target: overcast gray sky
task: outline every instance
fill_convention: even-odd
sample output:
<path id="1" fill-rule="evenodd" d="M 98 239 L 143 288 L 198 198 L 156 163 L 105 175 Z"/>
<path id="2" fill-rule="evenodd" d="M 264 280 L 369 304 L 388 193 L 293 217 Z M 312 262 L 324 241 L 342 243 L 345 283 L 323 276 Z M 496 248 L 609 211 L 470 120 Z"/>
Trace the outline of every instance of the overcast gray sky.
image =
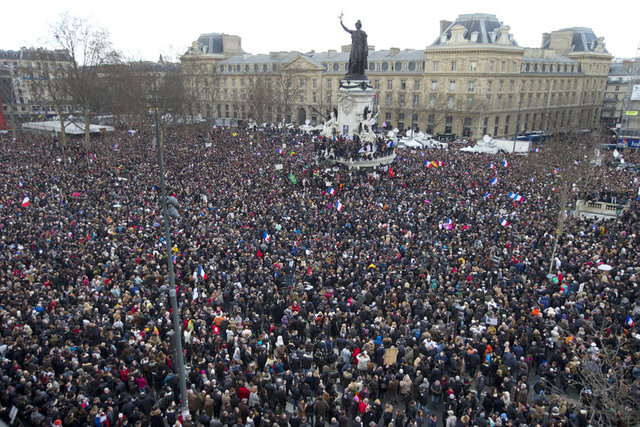
<path id="1" fill-rule="evenodd" d="M 640 33 L 637 21 L 640 14 L 640 0 L 626 0 L 613 3 L 591 0 L 543 0 L 531 1 L 503 0 L 479 1 L 463 0 L 409 1 L 401 0 L 367 1 L 328 0 L 313 2 L 294 0 L 238 0 L 189 0 L 180 2 L 161 0 L 113 0 L 109 2 L 89 0 L 13 1 L 2 4 L 3 18 L 0 27 L 0 49 L 17 49 L 24 46 L 41 46 L 47 38 L 50 26 L 64 10 L 73 15 L 90 19 L 109 30 L 115 47 L 132 59 L 157 60 L 160 54 L 176 58 L 202 33 L 215 32 L 241 36 L 243 49 L 250 53 L 266 53 L 270 51 L 301 51 L 339 49 L 341 45 L 350 44 L 350 37 L 339 26 L 338 16 L 343 11 L 345 24 L 351 28 L 357 19 L 361 20 L 370 44 L 381 50 L 391 47 L 421 49 L 430 44 L 439 36 L 439 20 L 453 20 L 461 13 L 494 13 L 505 25 L 509 25 L 519 45 L 525 47 L 540 47 L 542 33 L 568 27 L 591 27 L 597 36 L 604 37 L 607 50 L 616 57 L 635 57 L 640 40 Z"/>

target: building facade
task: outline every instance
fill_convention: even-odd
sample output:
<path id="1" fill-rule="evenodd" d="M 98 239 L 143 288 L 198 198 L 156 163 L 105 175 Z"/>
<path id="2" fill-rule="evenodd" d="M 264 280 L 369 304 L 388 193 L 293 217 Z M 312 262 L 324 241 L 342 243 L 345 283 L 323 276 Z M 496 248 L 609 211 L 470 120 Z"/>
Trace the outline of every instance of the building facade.
<path id="1" fill-rule="evenodd" d="M 559 30 L 543 36 L 541 48 L 525 48 L 518 46 L 509 27 L 502 24 L 493 14 L 460 15 L 454 22 L 442 21 L 438 38 L 423 50 L 376 50 L 370 45 L 367 75 L 376 93 L 376 104 L 379 109 L 378 124 L 401 129 L 414 128 L 444 137 L 480 138 L 484 135 L 511 137 L 524 130 L 543 130 L 566 131 L 593 127 L 599 121 L 611 56 L 604 48 L 603 39 L 596 36 L 591 29 L 579 27 Z M 324 52 L 273 52 L 266 54 L 250 55 L 242 51 L 239 37 L 220 34 L 202 35 L 181 58 L 185 87 L 192 92 L 195 110 L 205 117 L 233 123 L 249 120 L 303 124 L 307 119 L 313 124 L 322 122 L 327 112 L 336 106 L 335 91 L 346 72 L 350 46 Z"/>
<path id="2" fill-rule="evenodd" d="M 602 112 L 602 122 L 614 130 L 621 139 L 633 140 L 640 141 L 640 87 L 640 62 L 637 58 L 634 60 L 617 60 L 611 63 L 604 96 Z M 634 97 L 634 86 L 636 89 Z"/>
<path id="3" fill-rule="evenodd" d="M 14 115 L 18 120 L 37 119 L 53 116 L 57 114 L 53 99 L 44 75 L 55 75 L 53 71 L 58 65 L 67 66 L 69 62 L 64 52 L 41 49 L 23 48 L 17 51 L 11 50 L 0 50 L 0 87 L 2 99 L 2 110 L 6 118 Z M 63 112 L 72 113 L 75 109 L 69 97 L 60 94 L 60 101 Z"/>

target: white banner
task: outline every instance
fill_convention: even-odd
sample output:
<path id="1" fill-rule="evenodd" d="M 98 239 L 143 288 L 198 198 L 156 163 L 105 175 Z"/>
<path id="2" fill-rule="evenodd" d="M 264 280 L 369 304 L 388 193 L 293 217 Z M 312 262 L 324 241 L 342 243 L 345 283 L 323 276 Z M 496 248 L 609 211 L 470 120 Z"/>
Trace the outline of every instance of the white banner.
<path id="1" fill-rule="evenodd" d="M 640 101 L 640 85 L 633 85 L 633 88 L 631 96 L 631 100 L 636 101 Z"/>

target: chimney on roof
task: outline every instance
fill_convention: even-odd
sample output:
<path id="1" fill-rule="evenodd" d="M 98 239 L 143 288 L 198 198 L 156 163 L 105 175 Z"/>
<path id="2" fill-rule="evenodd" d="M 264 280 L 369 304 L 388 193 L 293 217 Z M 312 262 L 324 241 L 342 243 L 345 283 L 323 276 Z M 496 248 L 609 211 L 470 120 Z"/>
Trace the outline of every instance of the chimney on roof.
<path id="1" fill-rule="evenodd" d="M 400 53 L 400 49 L 395 47 L 391 47 L 389 51 L 389 55 L 391 56 L 395 56 L 399 54 Z"/>
<path id="2" fill-rule="evenodd" d="M 544 46 L 550 39 L 550 33 L 546 32 L 542 34 L 542 45 L 540 46 L 544 47 Z"/>
<path id="3" fill-rule="evenodd" d="M 442 20 L 440 20 L 440 33 L 443 33 L 452 23 L 452 21 Z"/>

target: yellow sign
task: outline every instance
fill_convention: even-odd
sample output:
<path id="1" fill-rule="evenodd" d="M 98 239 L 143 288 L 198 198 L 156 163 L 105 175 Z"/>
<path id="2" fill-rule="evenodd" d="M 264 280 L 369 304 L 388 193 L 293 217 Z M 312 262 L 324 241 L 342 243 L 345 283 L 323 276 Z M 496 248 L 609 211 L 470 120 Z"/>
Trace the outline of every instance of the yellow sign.
<path id="1" fill-rule="evenodd" d="M 630 116 L 636 116 L 638 115 L 638 111 L 625 111 L 625 115 Z"/>

